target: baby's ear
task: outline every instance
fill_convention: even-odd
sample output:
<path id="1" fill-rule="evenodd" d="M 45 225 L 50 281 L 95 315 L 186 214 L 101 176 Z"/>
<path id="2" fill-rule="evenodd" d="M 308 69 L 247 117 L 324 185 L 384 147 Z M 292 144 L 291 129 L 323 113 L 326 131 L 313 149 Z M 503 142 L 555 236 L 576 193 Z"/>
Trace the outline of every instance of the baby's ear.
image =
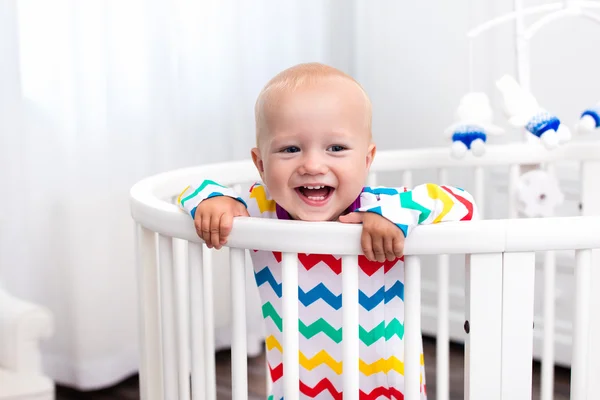
<path id="1" fill-rule="evenodd" d="M 371 143 L 368 148 L 366 160 L 366 165 L 367 169 L 370 168 L 376 153 L 376 145 L 373 143 Z"/>
<path id="2" fill-rule="evenodd" d="M 263 161 L 260 154 L 260 150 L 257 148 L 252 148 L 251 153 L 252 159 L 262 179 L 263 179 L 264 169 Z"/>

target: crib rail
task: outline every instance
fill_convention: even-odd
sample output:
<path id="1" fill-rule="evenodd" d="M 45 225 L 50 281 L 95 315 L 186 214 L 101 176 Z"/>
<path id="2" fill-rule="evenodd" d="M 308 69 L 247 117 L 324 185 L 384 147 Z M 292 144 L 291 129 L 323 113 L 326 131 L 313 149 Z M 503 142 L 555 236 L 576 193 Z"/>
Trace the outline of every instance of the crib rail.
<path id="1" fill-rule="evenodd" d="M 576 304 L 572 382 L 574 399 L 585 399 L 587 342 L 590 313 L 589 307 L 591 262 L 591 249 L 600 247 L 600 217 L 572 217 L 565 218 L 463 222 L 417 227 L 406 243 L 405 320 L 405 364 L 406 400 L 419 399 L 420 333 L 420 264 L 418 255 L 443 253 L 468 254 L 467 271 L 467 319 L 469 327 L 466 355 L 466 387 L 469 399 L 518 399 L 530 395 L 532 346 L 534 251 L 572 249 L 577 251 L 576 280 Z M 297 252 L 320 252 L 319 244 L 340 233 L 344 239 L 331 243 L 334 253 L 342 254 L 344 315 L 343 332 L 357 332 L 344 339 L 344 398 L 358 398 L 358 267 L 356 255 L 360 254 L 360 232 L 356 227 L 333 223 L 285 222 L 240 218 L 235 221 L 230 240 L 234 323 L 232 356 L 234 399 L 247 399 L 245 319 L 244 249 L 267 249 L 283 252 L 283 325 L 285 366 L 285 399 L 298 398 L 298 329 Z M 160 393 L 174 392 L 178 381 L 178 398 L 190 398 L 187 371 L 191 371 L 193 399 L 215 399 L 213 346 L 206 327 L 210 325 L 210 278 L 202 264 L 200 240 L 190 232 L 189 222 L 178 227 L 176 237 L 189 237 L 190 277 L 190 304 L 193 310 L 190 337 L 182 320 L 187 312 L 183 288 L 186 280 L 176 271 L 174 299 L 168 284 L 157 287 L 158 269 L 153 256 L 156 250 L 154 232 L 139 225 L 142 286 L 145 323 L 143 353 L 147 387 L 145 398 L 173 398 Z M 169 269 L 172 244 L 164 235 L 159 238 L 161 273 Z M 170 304 L 176 304 L 177 334 L 172 333 Z M 188 360 L 188 340 L 191 344 L 191 369 Z M 286 233 L 292 233 L 295 240 L 289 241 Z M 176 352 L 178 365 L 172 357 Z M 155 315 L 162 308 L 162 316 Z"/>
<path id="2" fill-rule="evenodd" d="M 509 203 L 509 219 L 450 223 L 416 227 L 406 242 L 405 277 L 405 399 L 419 399 L 421 271 L 420 255 L 439 255 L 440 303 L 438 346 L 438 399 L 448 399 L 448 307 L 448 254 L 464 254 L 466 259 L 466 304 L 465 393 L 467 399 L 530 399 L 532 386 L 533 296 L 536 251 L 575 250 L 575 304 L 573 324 L 572 399 L 591 399 L 591 377 L 597 375 L 592 360 L 600 358 L 597 347 L 590 347 L 589 335 L 593 318 L 599 315 L 590 311 L 592 274 L 593 250 L 600 248 L 600 216 L 536 219 L 515 219 L 514 203 Z M 141 181 L 131 190 L 131 212 L 136 223 L 141 325 L 141 358 L 140 385 L 143 399 L 216 399 L 212 305 L 212 272 L 209 251 L 202 246 L 189 217 L 168 200 L 191 181 L 208 176 L 228 185 L 257 179 L 249 162 L 238 162 L 173 171 Z M 297 254 L 303 252 L 342 255 L 343 283 L 343 332 L 358 332 L 358 270 L 357 257 L 360 253 L 360 226 L 326 222 L 321 223 L 237 218 L 229 240 L 233 314 L 232 377 L 234 399 L 247 399 L 244 249 L 280 251 L 283 255 L 283 326 L 286 400 L 298 398 L 298 365 Z M 552 152 L 535 145 L 490 146 L 485 157 L 452 160 L 445 149 L 435 149 L 379 153 L 372 172 L 403 171 L 404 182 L 410 181 L 412 169 L 438 168 L 440 183 L 446 183 L 447 167 L 474 166 L 476 196 L 483 196 L 482 167 L 493 165 L 509 166 L 509 190 L 513 190 L 520 165 L 570 160 L 580 161 L 582 180 L 588 182 L 600 173 L 600 143 L 573 143 Z M 344 398 L 358 398 L 358 335 L 343 336 Z M 583 215 L 600 214 L 597 188 L 589 185 L 582 187 Z M 188 263 L 177 259 L 173 244 L 187 246 Z M 377 178 L 373 173 L 370 178 L 372 185 Z"/>

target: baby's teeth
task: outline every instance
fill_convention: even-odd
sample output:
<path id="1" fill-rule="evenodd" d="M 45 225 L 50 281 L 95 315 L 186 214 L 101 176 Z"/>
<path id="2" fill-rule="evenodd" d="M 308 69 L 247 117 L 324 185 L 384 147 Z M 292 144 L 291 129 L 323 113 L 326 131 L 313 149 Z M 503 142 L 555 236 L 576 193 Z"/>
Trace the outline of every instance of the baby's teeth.
<path id="1" fill-rule="evenodd" d="M 325 187 L 323 186 L 304 186 L 304 188 L 311 189 L 320 189 Z"/>
<path id="2" fill-rule="evenodd" d="M 326 198 L 323 196 L 308 196 L 309 199 L 314 200 L 321 201 L 319 200 L 323 200 Z"/>

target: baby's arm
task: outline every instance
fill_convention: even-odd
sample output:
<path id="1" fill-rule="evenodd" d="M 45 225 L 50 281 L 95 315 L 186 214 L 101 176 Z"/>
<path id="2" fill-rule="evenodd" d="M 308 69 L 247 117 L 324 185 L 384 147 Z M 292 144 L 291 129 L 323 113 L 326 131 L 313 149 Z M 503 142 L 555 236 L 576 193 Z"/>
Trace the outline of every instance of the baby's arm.
<path id="1" fill-rule="evenodd" d="M 247 209 L 247 200 L 243 199 L 239 194 L 232 189 L 221 185 L 211 180 L 204 180 L 199 187 L 188 186 L 178 197 L 178 202 L 179 206 L 191 215 L 194 220 L 196 231 L 199 237 L 203 239 L 209 248 L 214 247 L 219 250 L 227 241 L 227 238 L 231 231 L 233 218 L 239 216 L 249 216 Z"/>
<path id="2" fill-rule="evenodd" d="M 476 218 L 477 212 L 471 194 L 454 187 L 426 184 L 417 187 L 410 191 L 405 188 L 366 188 L 361 195 L 361 206 L 353 213 L 340 217 L 340 221 L 346 223 L 362 223 L 363 227 L 361 239 L 361 246 L 367 259 L 382 262 L 386 260 L 391 261 L 403 255 L 404 247 L 404 240 L 415 225 L 426 224 L 448 221 L 471 220 Z"/>
<path id="3" fill-rule="evenodd" d="M 414 227 L 421 224 L 432 224 L 450 221 L 462 221 L 478 219 L 477 207 L 471 194 L 459 188 L 443 185 L 428 183 L 414 187 L 411 191 L 404 188 L 365 188 L 360 208 L 356 211 L 370 212 L 378 214 L 394 223 L 407 236 Z"/>

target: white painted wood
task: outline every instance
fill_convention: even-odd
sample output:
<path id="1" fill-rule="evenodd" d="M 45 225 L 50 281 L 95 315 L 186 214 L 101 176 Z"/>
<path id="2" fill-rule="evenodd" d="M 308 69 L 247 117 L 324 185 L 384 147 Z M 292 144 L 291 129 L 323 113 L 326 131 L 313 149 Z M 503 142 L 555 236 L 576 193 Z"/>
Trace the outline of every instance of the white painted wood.
<path id="1" fill-rule="evenodd" d="M 201 244 L 191 243 L 188 246 L 188 260 L 190 279 L 189 289 L 190 293 L 190 336 L 191 358 L 191 383 L 192 387 L 191 392 L 193 400 L 201 400 L 206 398 L 206 392 L 210 383 L 205 376 L 206 361 L 209 357 L 211 353 L 205 352 L 204 342 L 208 329 L 205 330 L 206 317 L 204 313 L 203 301 L 202 294 L 204 285 L 202 272 L 204 264 Z"/>
<path id="2" fill-rule="evenodd" d="M 555 321 L 556 317 L 555 313 L 556 281 L 556 253 L 553 251 L 547 251 L 544 255 L 544 277 L 543 300 L 543 332 L 542 355 L 542 364 L 540 388 L 541 400 L 552 400 L 554 396 L 554 379 L 555 357 Z M 548 163 L 545 167 L 547 173 L 556 178 L 556 165 Z"/>
<path id="3" fill-rule="evenodd" d="M 177 376 L 175 323 L 175 307 L 173 257 L 173 239 L 165 236 L 159 235 L 159 261 L 161 313 L 162 359 L 164 386 L 164 395 L 166 399 L 178 397 Z"/>
<path id="4" fill-rule="evenodd" d="M 436 341 L 436 387 L 437 399 L 442 400 L 449 400 L 449 384 L 449 322 L 449 255 L 438 255 L 438 294 L 437 324 Z"/>
<path id="5" fill-rule="evenodd" d="M 204 367 L 206 387 L 204 400 L 216 400 L 216 377 L 215 354 L 215 342 L 214 335 L 215 329 L 214 325 L 213 284 L 213 273 L 212 256 L 214 250 L 202 245 L 201 249 L 202 259 L 203 260 L 201 272 L 202 272 L 202 290 L 201 288 L 204 323 L 204 340 L 203 345 L 205 357 L 205 367 Z"/>
<path id="6" fill-rule="evenodd" d="M 245 250 L 238 248 L 230 248 L 230 254 L 232 309 L 232 355 L 231 359 L 232 365 L 232 400 L 246 400 L 248 396 L 247 367 L 247 349 L 246 326 L 246 316 L 245 301 L 246 297 Z"/>
<path id="7" fill-rule="evenodd" d="M 588 399 L 593 399 L 600 391 L 600 354 L 600 335 L 600 298 L 600 278 L 600 246 L 594 246 L 595 250 L 592 251 L 592 266 L 590 287 L 594 288 L 590 294 L 590 330 L 588 348 Z M 595 216 L 600 215 L 600 186 L 597 179 L 600 175 L 600 161 L 585 161 L 581 167 L 581 197 L 582 207 L 581 214 L 585 216 Z"/>
<path id="8" fill-rule="evenodd" d="M 404 348 L 404 371 L 405 391 L 404 396 L 405 400 L 417 400 L 421 399 L 420 393 L 421 383 L 421 368 L 420 364 L 421 354 L 421 290 L 421 268 L 420 259 L 416 256 L 405 256 L 405 294 L 404 298 L 405 306 L 405 316 L 404 321 L 405 325 Z"/>
<path id="9" fill-rule="evenodd" d="M 411 170 L 404 170 L 402 174 L 402 186 L 403 186 L 409 189 L 412 189 L 413 185 L 412 172 Z"/>
<path id="10" fill-rule="evenodd" d="M 541 400 L 552 400 L 554 392 L 554 374 L 555 362 L 554 358 L 555 338 L 555 303 L 556 271 L 556 255 L 554 251 L 548 251 L 545 253 L 544 266 L 544 287 L 543 310 L 543 348 L 542 359 L 541 382 Z"/>
<path id="11" fill-rule="evenodd" d="M 592 251 L 592 264 L 590 281 L 590 285 L 593 289 L 590 294 L 589 301 L 589 310 L 590 314 L 589 329 L 589 335 L 587 357 L 587 400 L 593 399 L 600 391 L 600 356 L 600 342 L 598 339 L 600 336 L 600 313 L 597 311 L 600 310 L 600 277 L 600 250 L 596 249 Z"/>
<path id="12" fill-rule="evenodd" d="M 170 171 L 141 180 L 133 186 L 130 192 L 130 205 L 132 217 L 145 227 L 155 232 L 192 241 L 198 241 L 195 231 L 182 229 L 189 226 L 189 216 L 182 212 L 178 206 L 163 200 L 179 192 L 191 182 L 199 181 L 209 176 L 225 185 L 241 182 L 249 182 L 260 178 L 251 160 L 233 162 L 212 164 Z M 468 154 L 464 159 L 457 159 L 450 156 L 450 150 L 448 146 L 430 148 L 384 151 L 378 153 L 371 167 L 371 172 L 376 172 L 431 169 L 456 167 L 491 166 L 507 166 L 515 164 L 537 164 L 555 161 L 588 160 L 598 160 L 600 152 L 600 141 L 574 141 L 563 145 L 550 152 L 540 143 L 513 143 L 502 145 L 487 145 L 485 157 L 475 157 Z"/>
<path id="13" fill-rule="evenodd" d="M 474 169 L 474 173 L 475 189 L 473 195 L 479 211 L 480 218 L 485 218 L 485 169 L 481 166 L 475 166 Z"/>
<path id="14" fill-rule="evenodd" d="M 359 269 L 357 256 L 342 256 L 342 298 L 343 320 L 342 332 L 343 336 L 342 347 L 343 345 L 343 389 L 344 399 L 353 400 L 359 400 L 359 294 Z"/>
<path id="15" fill-rule="evenodd" d="M 438 255 L 437 286 L 437 320 L 436 343 L 436 392 L 438 400 L 449 400 L 450 383 L 449 374 L 449 322 L 449 311 L 450 307 L 449 302 L 449 288 L 450 284 L 449 275 L 449 256 L 445 254 Z M 448 174 L 445 168 L 438 169 L 438 181 L 440 185 L 445 185 L 448 181 Z"/>
<path id="16" fill-rule="evenodd" d="M 575 295 L 573 329 L 573 355 L 571 369 L 571 399 L 576 400 L 588 400 L 587 377 L 587 370 L 589 353 L 588 352 L 588 345 L 590 326 L 591 271 L 592 257 L 592 250 L 577 250 L 575 256 L 576 260 L 575 273 Z M 597 375 L 594 379 L 598 379 Z"/>
<path id="17" fill-rule="evenodd" d="M 377 184 L 377 176 L 375 172 L 372 172 L 368 174 L 367 183 L 367 185 L 371 187 L 375 187 Z"/>
<path id="18" fill-rule="evenodd" d="M 530 400 L 532 396 L 533 329 L 535 270 L 535 252 L 523 252 L 521 253 L 505 253 L 503 257 L 502 290 L 502 400 Z"/>
<path id="19" fill-rule="evenodd" d="M 137 271 L 138 275 L 138 285 L 140 341 L 140 368 L 139 375 L 141 400 L 148 400 L 162 399 L 163 392 L 161 354 L 159 309 L 160 311 L 159 289 L 156 240 L 154 232 L 141 226 L 139 223 L 135 225 Z"/>
<path id="20" fill-rule="evenodd" d="M 180 400 L 190 400 L 190 380 L 191 366 L 190 338 L 189 334 L 190 330 L 190 307 L 189 284 L 190 277 L 188 263 L 176 263 L 174 266 L 174 287 L 176 307 L 175 314 L 177 345 L 177 359 L 178 391 Z"/>
<path id="21" fill-rule="evenodd" d="M 448 223 L 417 227 L 406 242 L 406 255 L 522 252 L 575 249 L 600 248 L 600 185 L 595 184 L 600 173 L 599 162 L 586 161 L 600 158 L 600 142 L 571 142 L 551 152 L 535 144 L 488 145 L 485 157 L 475 158 L 468 155 L 461 161 L 448 157 L 448 148 L 426 149 L 379 153 L 371 173 L 439 168 L 479 166 L 483 174 L 483 167 L 497 165 L 538 164 L 556 161 L 583 160 L 582 177 L 583 215 L 596 215 L 588 218 L 561 218 L 483 221 Z M 251 163 L 237 162 L 174 171 L 149 178 L 135 185 L 131 191 L 131 215 L 149 231 L 200 243 L 187 214 L 162 199 L 179 190 L 182 182 L 188 182 L 196 177 L 209 175 L 225 184 L 236 181 L 252 180 L 255 176 Z M 230 246 L 295 253 L 300 252 L 313 253 L 324 252 L 352 256 L 360 253 L 360 227 L 343 224 L 259 220 L 239 217 L 234 223 L 234 230 L 229 242 Z M 156 311 L 159 298 L 156 286 L 158 270 L 149 277 L 140 272 L 140 302 L 151 299 L 149 304 L 143 304 L 140 311 L 141 323 L 140 339 L 143 347 L 152 346 L 161 337 L 155 338 L 157 327 L 147 336 L 147 325 L 158 324 L 156 316 L 146 319 L 145 314 L 148 309 Z M 589 340 L 588 376 L 595 377 L 599 371 L 600 349 L 598 342 Z M 141 361 L 141 382 L 148 382 L 147 376 L 154 373 L 146 371 L 148 356 L 143 355 Z M 592 331 L 596 337 L 600 334 L 600 323 L 597 316 L 590 311 Z M 600 308 L 600 290 L 591 293 L 591 310 Z M 588 392 L 598 393 L 599 379 L 588 379 Z M 561 325 L 562 331 L 554 337 L 557 343 L 564 347 L 566 342 L 565 328 Z M 600 275 L 595 268 L 589 274 L 595 288 L 600 286 Z M 479 353 L 473 353 L 467 357 L 469 362 L 479 361 Z M 457 310 L 450 309 L 448 315 L 454 321 L 458 316 Z M 478 341 L 469 336 L 469 346 L 474 347 Z M 142 396 L 151 397 L 146 388 L 142 390 Z M 469 388 L 478 387 L 471 378 Z M 556 294 L 564 300 L 568 293 Z M 156 254 L 152 260 L 156 269 Z M 474 257 L 486 257 L 491 255 L 482 254 Z M 456 332 L 453 324 L 449 332 Z M 598 257 L 594 257 L 593 262 L 597 263 Z"/>
<path id="22" fill-rule="evenodd" d="M 508 197 L 508 206 L 509 204 L 508 213 L 508 218 L 517 218 L 518 214 L 517 201 L 517 192 L 518 182 L 520 174 L 520 166 L 515 164 L 510 166 L 509 169 Z"/>
<path id="23" fill-rule="evenodd" d="M 282 294 L 283 316 L 283 363 L 285 367 L 283 378 L 284 388 L 284 398 L 290 400 L 299 399 L 299 333 L 298 310 L 298 255 L 294 253 L 283 253 L 282 258 Z"/>
<path id="24" fill-rule="evenodd" d="M 468 327 L 465 344 L 465 400 L 501 400 L 502 328 L 502 276 L 503 260 L 502 253 L 492 253 L 490 254 L 473 254 L 467 256 L 466 269 L 466 320 Z"/>

